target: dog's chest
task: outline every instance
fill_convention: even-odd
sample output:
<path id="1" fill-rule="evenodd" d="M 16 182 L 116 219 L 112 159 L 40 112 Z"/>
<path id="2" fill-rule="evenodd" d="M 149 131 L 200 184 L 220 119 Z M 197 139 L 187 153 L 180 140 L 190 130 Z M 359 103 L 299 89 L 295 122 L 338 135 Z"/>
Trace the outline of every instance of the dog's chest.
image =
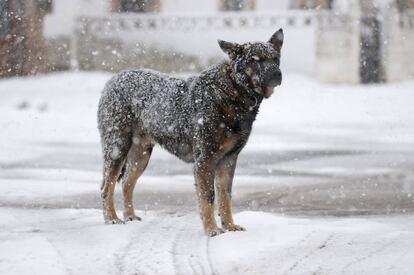
<path id="1" fill-rule="evenodd" d="M 219 154 L 223 156 L 236 151 L 240 148 L 244 146 L 245 143 L 241 137 L 240 134 L 233 134 L 232 136 L 226 137 L 220 142 L 219 149 Z"/>
<path id="2" fill-rule="evenodd" d="M 248 138 L 250 134 L 253 120 L 252 119 L 251 114 L 244 112 L 238 108 L 233 106 L 231 106 L 223 109 L 222 120 L 219 125 L 221 129 L 219 136 L 220 140 L 220 144 L 219 149 L 223 154 L 240 151 L 244 147 L 247 142 Z"/>

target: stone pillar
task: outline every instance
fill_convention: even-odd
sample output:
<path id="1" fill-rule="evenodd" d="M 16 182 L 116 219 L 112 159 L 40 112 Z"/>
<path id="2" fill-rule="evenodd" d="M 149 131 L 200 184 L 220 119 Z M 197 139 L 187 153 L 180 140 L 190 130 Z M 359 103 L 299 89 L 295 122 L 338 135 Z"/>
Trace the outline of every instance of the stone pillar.
<path id="1" fill-rule="evenodd" d="M 405 9 L 400 12 L 398 6 L 394 6 L 393 8 L 388 10 L 388 11 L 384 16 L 384 36 L 383 61 L 386 81 L 396 81 L 412 79 L 414 78 L 414 30 L 414 9 Z"/>
<path id="2" fill-rule="evenodd" d="M 382 65 L 382 57 L 381 53 L 383 45 L 382 40 L 383 25 L 379 18 L 379 10 L 374 4 L 372 0 L 360 0 L 360 7 L 361 11 L 360 22 L 360 38 L 361 42 L 360 47 L 360 63 L 359 67 L 361 82 L 364 83 L 376 83 L 384 81 L 384 75 Z"/>
<path id="3" fill-rule="evenodd" d="M 355 84 L 360 82 L 359 73 L 359 47 L 360 41 L 358 16 L 347 14 L 338 15 L 330 11 L 321 11 L 318 15 L 318 22 L 316 44 L 316 66 L 315 70 L 316 78 L 323 82 L 334 83 L 350 83 Z"/>
<path id="4" fill-rule="evenodd" d="M 39 4 L 42 1 L 34 0 L 3 0 L 1 8 L 7 10 L 6 14 L 7 18 L 3 17 L 2 24 L 7 24 L 2 31 L 0 37 L 0 77 L 6 77 L 20 75 L 26 75 L 45 72 L 47 68 L 47 58 L 45 41 L 43 35 L 43 19 L 44 13 Z"/>

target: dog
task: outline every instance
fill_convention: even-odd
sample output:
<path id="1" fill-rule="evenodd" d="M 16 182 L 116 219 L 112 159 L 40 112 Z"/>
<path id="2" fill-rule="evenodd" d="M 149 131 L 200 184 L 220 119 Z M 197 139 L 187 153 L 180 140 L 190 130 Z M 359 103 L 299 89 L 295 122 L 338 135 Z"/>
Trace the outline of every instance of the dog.
<path id="1" fill-rule="evenodd" d="M 183 79 L 148 70 L 131 70 L 121 72 L 107 82 L 101 96 L 98 109 L 98 124 L 101 140 L 103 156 L 103 181 L 101 187 L 101 193 L 105 223 L 114 224 L 141 219 L 134 213 L 133 198 L 133 191 L 137 180 L 145 170 L 155 143 L 159 145 L 185 162 L 194 163 L 194 175 L 200 215 L 207 236 L 215 236 L 226 231 L 244 231 L 243 227 L 234 223 L 232 214 L 231 201 L 232 183 L 238 156 L 248 139 L 262 100 L 271 96 L 275 87 L 281 85 L 280 55 L 284 37 L 283 30 L 279 29 L 267 42 L 257 42 L 240 44 L 218 40 L 219 47 L 227 54 L 229 59 L 209 68 L 199 75 Z M 121 179 L 124 201 L 124 220 L 117 218 L 113 199 L 115 186 L 123 169 L 124 173 Z M 222 228 L 218 227 L 214 215 L 215 189 L 218 194 L 218 206 Z"/>

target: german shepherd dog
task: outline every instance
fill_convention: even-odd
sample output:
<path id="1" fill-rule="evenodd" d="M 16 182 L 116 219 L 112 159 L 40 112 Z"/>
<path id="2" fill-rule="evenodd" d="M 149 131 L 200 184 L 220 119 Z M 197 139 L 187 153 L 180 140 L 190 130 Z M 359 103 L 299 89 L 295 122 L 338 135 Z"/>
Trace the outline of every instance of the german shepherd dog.
<path id="1" fill-rule="evenodd" d="M 275 87 L 281 84 L 280 53 L 283 42 L 283 32 L 281 28 L 266 42 L 238 44 L 219 40 L 218 45 L 230 58 L 204 71 L 200 75 L 183 79 L 170 76 L 149 70 L 133 70 L 121 72 L 108 81 L 101 95 L 98 111 L 98 123 L 101 139 L 103 155 L 103 180 L 101 188 L 105 223 L 109 224 L 124 223 L 117 217 L 113 199 L 115 184 L 119 179 L 122 183 L 124 202 L 124 221 L 142 220 L 135 214 L 133 204 L 133 191 L 137 180 L 143 173 L 150 158 L 153 147 L 156 143 L 183 161 L 194 163 L 194 174 L 199 206 L 199 211 L 206 234 L 211 237 L 227 231 L 240 231 L 246 229 L 234 223 L 231 208 L 231 188 L 238 155 L 247 141 L 263 98 L 267 98 L 272 94 Z M 214 215 L 215 189 L 218 194 L 218 206 L 222 227 L 218 228 Z M 123 169 L 124 175 L 119 177 Z"/>

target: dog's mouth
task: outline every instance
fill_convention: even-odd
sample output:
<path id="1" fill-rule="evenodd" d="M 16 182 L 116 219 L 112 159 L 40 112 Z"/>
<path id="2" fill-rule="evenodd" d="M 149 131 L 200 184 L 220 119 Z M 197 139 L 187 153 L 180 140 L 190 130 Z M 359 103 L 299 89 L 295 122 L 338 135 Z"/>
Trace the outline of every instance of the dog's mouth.
<path id="1" fill-rule="evenodd" d="M 278 84 L 274 86 L 266 86 L 262 89 L 263 93 L 263 95 L 265 98 L 269 98 L 274 92 L 274 90 L 276 87 L 281 85 L 281 83 Z"/>
<path id="2" fill-rule="evenodd" d="M 274 90 L 275 87 L 271 86 L 266 86 L 263 90 L 263 96 L 266 98 L 268 98 L 273 94 Z"/>
<path id="3" fill-rule="evenodd" d="M 281 79 L 272 83 L 262 84 L 260 84 L 259 79 L 258 77 L 253 77 L 252 80 L 254 86 L 256 86 L 254 90 L 259 94 L 261 94 L 264 98 L 268 98 L 273 94 L 274 90 L 276 87 L 281 85 Z"/>
<path id="4" fill-rule="evenodd" d="M 262 83 L 264 84 L 261 88 L 262 94 L 264 98 L 268 98 L 274 93 L 274 89 L 278 86 L 280 86 L 282 81 L 281 79 L 273 79 L 273 80 L 266 83 Z"/>

